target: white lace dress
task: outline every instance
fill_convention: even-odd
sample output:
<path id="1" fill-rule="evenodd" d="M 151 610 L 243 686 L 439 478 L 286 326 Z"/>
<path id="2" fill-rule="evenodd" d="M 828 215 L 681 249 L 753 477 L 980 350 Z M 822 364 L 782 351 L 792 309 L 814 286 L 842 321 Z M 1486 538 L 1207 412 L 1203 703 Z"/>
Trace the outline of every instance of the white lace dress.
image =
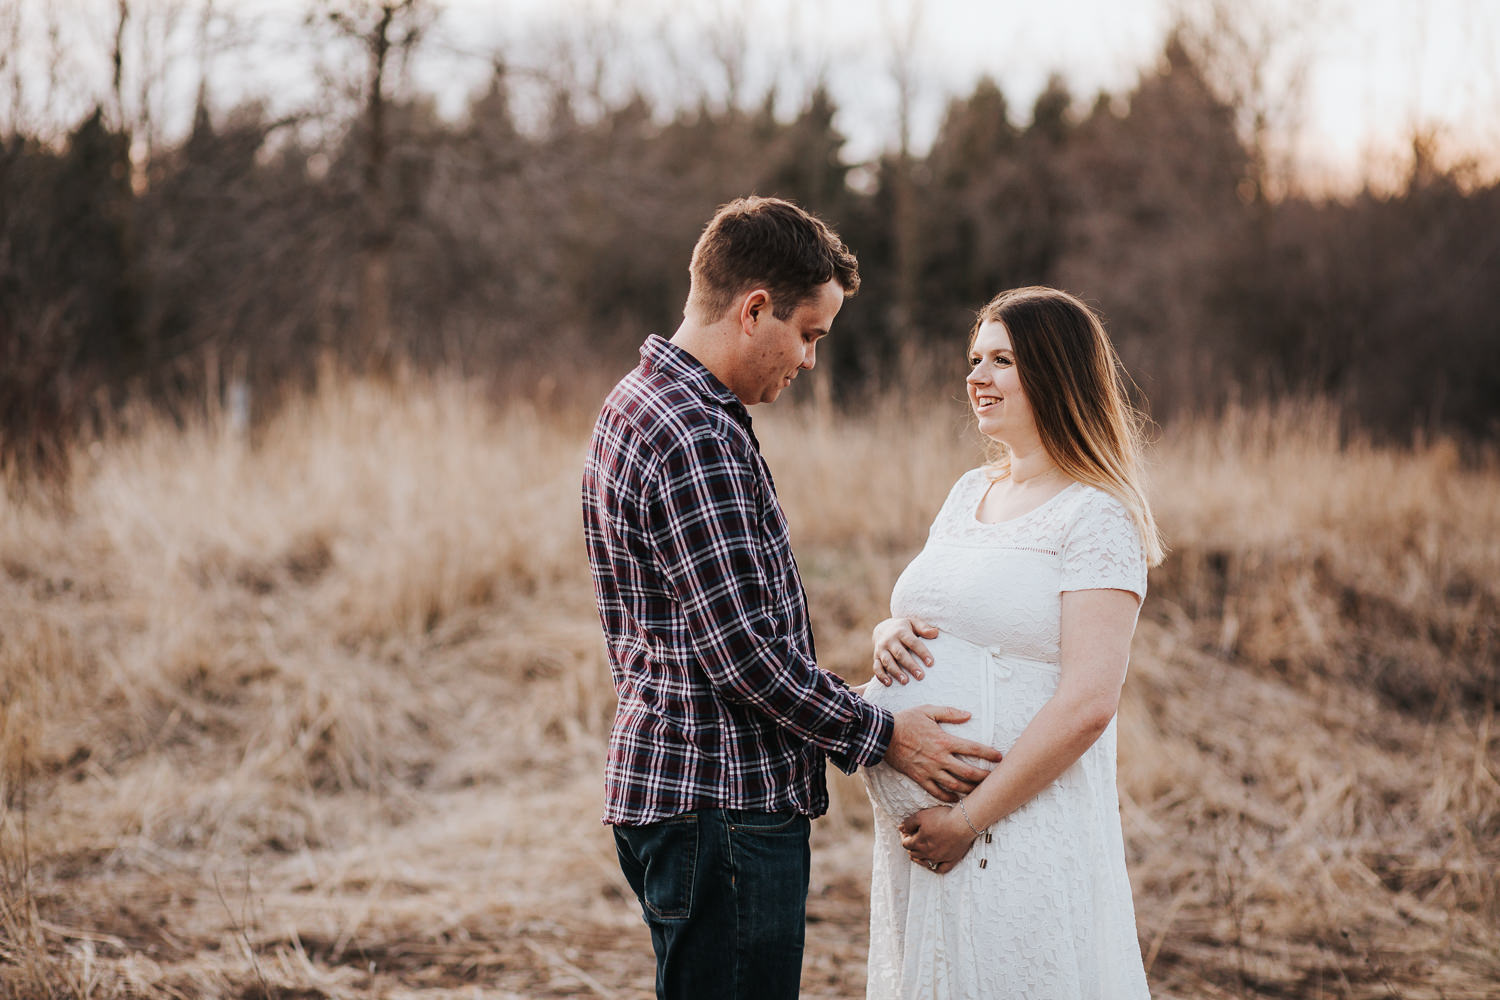
<path id="1" fill-rule="evenodd" d="M 912 863 L 901 847 L 896 824 L 912 812 L 936 804 L 919 786 L 883 764 L 863 772 L 876 813 L 867 998 L 899 1000 L 1107 1000 L 1148 998 L 1126 868 L 1116 785 L 1116 733 L 1113 721 L 1098 741 L 1045 791 L 990 829 L 950 873 L 938 875 Z M 921 682 L 868 688 L 868 700 L 893 710 L 926 703 L 954 705 L 973 712 L 972 720 L 950 729 L 1007 751 L 1057 688 L 1061 592 L 1109 587 L 1145 595 L 1146 569 L 1140 535 L 1123 505 L 1102 491 L 1076 483 L 1031 512 L 1001 523 L 983 524 L 974 516 L 990 480 L 977 468 L 959 479 L 934 522 L 926 545 L 898 579 L 892 597 L 892 615 L 923 617 L 942 631 L 929 645 L 935 663 Z"/>

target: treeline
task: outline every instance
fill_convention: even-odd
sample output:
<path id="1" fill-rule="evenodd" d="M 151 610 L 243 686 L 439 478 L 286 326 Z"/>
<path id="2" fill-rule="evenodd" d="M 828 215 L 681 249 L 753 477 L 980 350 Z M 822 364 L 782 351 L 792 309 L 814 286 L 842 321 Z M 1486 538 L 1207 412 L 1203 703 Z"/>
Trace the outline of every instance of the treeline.
<path id="1" fill-rule="evenodd" d="M 1496 430 L 1500 389 L 1500 187 L 1419 153 L 1404 186 L 1335 200 L 1268 195 L 1260 163 L 1189 50 L 1174 37 L 1130 92 L 1083 101 L 1056 78 L 1030 108 L 1016 108 L 990 79 L 951 103 L 930 151 L 891 151 L 869 164 L 846 163 L 829 91 L 813 86 L 794 115 L 778 115 L 774 92 L 759 104 L 659 109 L 637 95 L 582 116 L 560 87 L 545 114 L 518 123 L 511 75 L 502 63 L 457 121 L 439 115 L 430 96 L 371 91 L 340 129 L 310 133 L 252 103 L 221 113 L 201 102 L 189 135 L 132 159 L 130 135 L 95 110 L 58 143 L 14 133 L 0 137 L 0 428 L 8 467 L 47 467 L 62 440 L 136 398 L 180 408 L 242 386 L 260 407 L 328 362 L 383 371 L 409 364 L 453 366 L 515 386 L 617 370 L 647 333 L 673 330 L 686 291 L 688 251 L 714 206 L 747 191 L 791 197 L 833 222 L 861 259 L 866 289 L 846 306 L 827 355 L 836 398 L 937 367 L 956 372 L 973 311 L 1000 288 L 1039 282 L 1070 288 L 1099 306 L 1158 417 L 1247 395 L 1312 392 L 1335 397 L 1372 430 L 1407 435 L 1415 426 L 1479 438 Z"/>

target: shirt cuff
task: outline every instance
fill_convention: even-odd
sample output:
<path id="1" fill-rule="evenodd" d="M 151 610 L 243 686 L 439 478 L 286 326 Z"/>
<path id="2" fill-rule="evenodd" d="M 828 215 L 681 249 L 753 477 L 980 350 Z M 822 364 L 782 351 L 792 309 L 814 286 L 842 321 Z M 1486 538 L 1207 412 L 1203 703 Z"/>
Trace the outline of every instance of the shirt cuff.
<path id="1" fill-rule="evenodd" d="M 828 759 L 845 774 L 852 774 L 860 767 L 877 763 L 885 756 L 894 735 L 894 717 L 889 711 L 869 704 L 860 698 L 861 714 L 854 724 L 847 752 L 828 752 Z"/>

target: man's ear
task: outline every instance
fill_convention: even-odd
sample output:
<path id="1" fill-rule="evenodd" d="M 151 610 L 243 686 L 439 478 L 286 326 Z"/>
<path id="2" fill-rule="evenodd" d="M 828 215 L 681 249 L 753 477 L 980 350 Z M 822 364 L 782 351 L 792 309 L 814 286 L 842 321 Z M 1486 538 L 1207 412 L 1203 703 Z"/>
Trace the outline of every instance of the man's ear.
<path id="1" fill-rule="evenodd" d="M 742 332 L 750 335 L 759 321 L 770 316 L 772 309 L 771 299 L 768 291 L 763 288 L 756 288 L 747 293 L 741 301 L 739 316 Z"/>

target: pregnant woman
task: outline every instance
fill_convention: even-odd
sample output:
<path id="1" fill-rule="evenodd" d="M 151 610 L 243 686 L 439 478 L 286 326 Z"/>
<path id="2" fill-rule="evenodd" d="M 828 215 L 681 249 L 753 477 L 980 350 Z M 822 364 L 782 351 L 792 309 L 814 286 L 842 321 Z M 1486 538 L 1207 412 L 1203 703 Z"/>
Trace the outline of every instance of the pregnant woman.
<path id="1" fill-rule="evenodd" d="M 1149 563 L 1159 563 L 1163 549 L 1137 471 L 1138 419 L 1127 401 L 1117 358 L 1097 316 L 1076 297 L 1036 286 L 1001 293 L 982 310 L 970 339 L 967 391 L 980 431 L 995 444 L 990 463 L 959 478 L 938 514 L 924 548 L 896 581 L 892 616 L 875 628 L 875 674 L 865 697 L 892 710 L 931 702 L 971 709 L 973 718 L 955 731 L 999 748 L 1005 757 L 968 797 L 948 807 L 885 765 L 864 771 L 876 815 L 868 998 L 1147 999 L 1118 810 L 1114 719 Z"/>

